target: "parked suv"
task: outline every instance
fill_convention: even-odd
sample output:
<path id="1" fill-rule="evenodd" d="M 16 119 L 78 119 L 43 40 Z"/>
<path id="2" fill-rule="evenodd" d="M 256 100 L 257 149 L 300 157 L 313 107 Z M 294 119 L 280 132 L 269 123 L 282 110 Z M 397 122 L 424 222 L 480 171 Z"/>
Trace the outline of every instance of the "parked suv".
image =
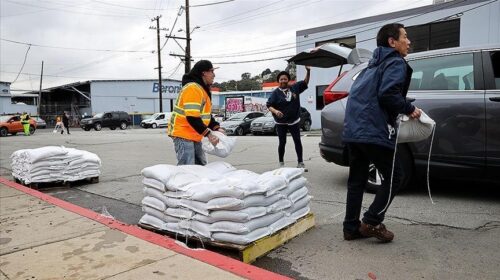
<path id="1" fill-rule="evenodd" d="M 423 52 L 412 54 L 407 57 L 408 62 L 413 69 L 408 98 L 415 99 L 413 104 L 427 113 L 437 124 L 430 159 L 430 176 L 436 178 L 496 182 L 500 182 L 500 45 L 475 48 L 469 47 L 454 48 Z M 319 145 L 321 156 L 327 161 L 348 167 L 348 153 L 342 139 L 345 108 L 351 86 L 361 71 L 368 66 L 362 62 L 340 75 L 323 93 L 325 107 L 321 113 L 322 136 Z M 432 137 L 419 142 L 400 144 L 397 149 L 404 174 L 402 188 L 409 186 L 413 178 L 425 178 Z M 376 190 L 381 182 L 378 171 L 372 165 L 367 189 Z M 315 66 L 312 60 L 315 52 L 309 52 L 309 58 L 302 53 L 301 64 Z M 346 62 L 345 55 L 341 61 Z"/>
<path id="2" fill-rule="evenodd" d="M 0 136 L 5 137 L 3 136 L 7 136 L 10 132 L 10 134 L 15 135 L 19 132 L 24 132 L 23 125 L 21 122 L 20 116 L 18 115 L 6 115 L 4 116 L 0 116 Z M 30 126 L 30 134 L 33 134 L 37 127 L 36 122 L 32 116 L 29 120 Z"/>
<path id="3" fill-rule="evenodd" d="M 265 116 L 255 119 L 251 124 L 250 128 L 252 135 L 256 135 L 268 133 L 276 134 L 275 126 L 276 124 L 271 112 L 268 111 Z M 309 131 L 311 128 L 311 124 L 312 122 L 310 113 L 305 108 L 301 107 L 300 110 L 300 120 L 299 124 L 300 128 L 304 131 Z"/>
<path id="4" fill-rule="evenodd" d="M 92 128 L 99 132 L 103 127 L 108 127 L 112 130 L 114 130 L 118 127 L 123 130 L 127 128 L 131 123 L 131 119 L 127 112 L 120 111 L 114 111 L 110 112 L 99 113 L 94 116 L 95 117 L 82 119 L 80 122 L 80 127 L 86 131 L 88 131 Z"/>

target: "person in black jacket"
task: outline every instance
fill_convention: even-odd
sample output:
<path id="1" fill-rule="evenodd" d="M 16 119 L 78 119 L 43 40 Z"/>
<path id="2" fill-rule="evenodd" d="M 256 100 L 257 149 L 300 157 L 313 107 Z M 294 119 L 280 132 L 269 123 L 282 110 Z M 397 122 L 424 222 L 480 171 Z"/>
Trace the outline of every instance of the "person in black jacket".
<path id="1" fill-rule="evenodd" d="M 410 43 L 403 25 L 398 23 L 384 25 L 377 34 L 377 46 L 367 67 L 359 75 L 352 86 L 347 103 L 344 123 L 343 140 L 349 151 L 349 172 L 346 211 L 343 227 L 345 241 L 365 237 L 375 237 L 384 242 L 393 241 L 394 234 L 388 230 L 382 222 L 389 206 L 399 185 L 401 173 L 398 163 L 393 164 L 396 141 L 397 126 L 396 119 L 399 114 L 405 114 L 417 119 L 421 114 L 420 110 L 406 100 L 406 96 L 413 71 L 404 58 L 408 54 Z M 364 191 L 368 178 L 370 162 L 374 164 L 377 169 L 381 174 L 382 183 L 372 203 L 364 215 L 361 223 L 360 216 Z"/>
<path id="2" fill-rule="evenodd" d="M 291 86 L 289 84 L 290 78 L 290 74 L 285 71 L 280 72 L 277 77 L 280 86 L 273 91 L 266 104 L 269 110 L 273 115 L 276 125 L 276 130 L 279 139 L 278 154 L 280 167 L 284 167 L 284 158 L 287 134 L 288 130 L 292 136 L 295 146 L 298 161 L 297 168 L 303 168 L 307 173 L 307 170 L 303 161 L 303 150 L 300 135 L 300 99 L 299 95 L 308 88 L 308 84 L 310 77 L 310 67 L 306 65 L 306 75 L 303 81 L 299 81 Z"/>
<path id="3" fill-rule="evenodd" d="M 70 134 L 69 129 L 69 119 L 68 115 L 66 111 L 64 111 L 62 117 L 63 126 L 64 126 L 61 130 L 61 134 L 65 133 L 64 132 L 64 128 L 66 128 L 67 134 Z"/>

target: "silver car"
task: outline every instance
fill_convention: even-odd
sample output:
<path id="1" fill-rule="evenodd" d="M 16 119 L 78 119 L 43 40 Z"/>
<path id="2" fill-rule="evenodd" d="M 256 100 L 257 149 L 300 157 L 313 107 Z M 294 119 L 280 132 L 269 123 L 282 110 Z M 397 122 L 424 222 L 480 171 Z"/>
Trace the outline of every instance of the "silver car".
<path id="1" fill-rule="evenodd" d="M 415 100 L 413 104 L 422 109 L 437 122 L 430 160 L 430 178 L 437 178 L 476 181 L 500 182 L 500 45 L 473 48 L 466 47 L 436 50 L 412 54 L 407 57 L 413 71 L 408 97 Z M 351 86 L 359 73 L 367 66 L 366 62 L 355 65 L 352 69 L 341 74 L 324 92 L 324 107 L 321 113 L 322 136 L 319 145 L 321 156 L 327 161 L 347 167 L 349 162 L 347 149 L 342 142 L 345 108 Z M 415 143 L 399 144 L 398 151 L 404 173 L 402 188 L 408 187 L 417 178 L 425 178 L 431 138 Z M 372 166 L 367 190 L 376 190 L 381 181 L 376 169 Z M 315 66 L 312 60 L 314 53 L 309 53 L 310 61 L 306 54 L 299 63 Z M 342 62 L 347 62 L 346 56 Z"/>

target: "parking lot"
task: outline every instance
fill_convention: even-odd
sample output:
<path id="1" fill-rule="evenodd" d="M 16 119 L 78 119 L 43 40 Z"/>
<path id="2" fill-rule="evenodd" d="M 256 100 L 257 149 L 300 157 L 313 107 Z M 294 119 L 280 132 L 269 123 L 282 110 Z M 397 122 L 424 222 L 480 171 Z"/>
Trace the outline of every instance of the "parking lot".
<path id="1" fill-rule="evenodd" d="M 367 279 L 370 272 L 376 275 L 378 279 L 497 279 L 500 272 L 498 265 L 500 242 L 500 186 L 431 181 L 434 205 L 430 201 L 424 186 L 401 194 L 396 197 L 387 214 L 385 223 L 395 234 L 395 240 L 387 244 L 379 244 L 374 238 L 347 242 L 343 240 L 342 231 L 348 169 L 324 161 L 318 153 L 319 135 L 303 136 L 305 165 L 310 169 L 304 176 L 309 180 L 309 193 L 313 196 L 312 209 L 316 217 L 316 227 L 256 261 L 255 265 L 297 279 Z M 53 134 L 51 129 L 38 130 L 30 137 L 19 135 L 0 138 L 0 175 L 11 180 L 9 155 L 14 151 L 25 148 L 34 148 L 51 145 L 60 145 L 89 151 L 97 154 L 102 160 L 100 182 L 96 184 L 81 185 L 71 188 L 50 188 L 43 191 L 71 202 L 114 217 L 128 223 L 136 223 L 141 215 L 140 203 L 143 197 L 140 171 L 145 167 L 161 163 L 176 164 L 172 142 L 164 129 L 141 129 L 86 131 L 74 128 L 69 135 Z M 260 173 L 277 168 L 277 136 L 244 136 L 239 138 L 233 154 L 224 160 L 239 168 Z M 294 167 L 297 163 L 292 141 L 289 137 L 285 159 L 287 166 Z M 369 205 L 373 196 L 366 193 L 364 205 Z M 221 160 L 209 155 L 208 161 Z"/>

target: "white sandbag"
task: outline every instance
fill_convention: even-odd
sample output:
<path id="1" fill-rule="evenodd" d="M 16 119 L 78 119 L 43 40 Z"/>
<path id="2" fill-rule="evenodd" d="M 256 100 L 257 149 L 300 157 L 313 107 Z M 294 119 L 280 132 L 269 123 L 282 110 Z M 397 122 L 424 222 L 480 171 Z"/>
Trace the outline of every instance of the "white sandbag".
<path id="1" fill-rule="evenodd" d="M 34 163 L 38 161 L 57 156 L 62 156 L 67 154 L 68 152 L 64 147 L 60 146 L 45 146 L 47 147 L 43 147 L 34 149 L 26 149 L 20 150 L 19 154 L 15 152 L 11 155 L 11 159 L 14 156 L 24 156 L 29 163 Z M 25 155 L 21 155 L 22 152 Z"/>
<path id="2" fill-rule="evenodd" d="M 194 234 L 188 229 L 186 229 L 180 228 L 179 223 L 165 223 L 165 230 L 175 233 L 182 234 L 180 235 L 187 236 L 193 236 Z"/>
<path id="3" fill-rule="evenodd" d="M 283 217 L 269 226 L 270 232 L 270 234 L 272 234 L 286 227 L 291 224 L 293 224 L 296 220 L 293 219 L 289 217 Z"/>
<path id="4" fill-rule="evenodd" d="M 155 179 L 162 182 L 165 185 L 167 185 L 170 178 L 171 177 L 175 174 L 182 172 L 177 166 L 165 164 L 160 164 L 156 165 L 144 168 L 141 172 L 142 176 L 149 178 Z"/>
<path id="5" fill-rule="evenodd" d="M 411 118 L 406 115 L 401 115 L 401 120 L 399 126 L 399 130 L 397 138 L 397 143 L 418 142 L 427 139 L 432 133 L 434 129 L 435 125 L 435 121 L 428 116 L 424 111 L 421 111 L 421 116 L 417 119 Z"/>
<path id="6" fill-rule="evenodd" d="M 237 170 L 237 169 L 230 164 L 226 162 L 220 161 L 213 161 L 215 162 L 211 162 L 205 165 L 205 167 L 209 168 L 222 175 L 223 175 L 229 172 Z"/>
<path id="7" fill-rule="evenodd" d="M 264 227 L 255 230 L 247 234 L 236 234 L 225 232 L 214 232 L 212 235 L 212 239 L 216 241 L 232 243 L 233 244 L 246 245 L 270 234 L 270 230 L 268 227 Z"/>
<path id="8" fill-rule="evenodd" d="M 164 192 L 158 190 L 158 189 L 147 186 L 146 185 L 143 189 L 143 192 L 145 196 L 148 196 L 156 198 L 163 201 L 164 197 L 165 199 Z"/>
<path id="9" fill-rule="evenodd" d="M 271 196 L 283 189 L 287 187 L 287 183 L 286 179 L 282 176 L 277 176 L 272 174 L 272 172 L 266 172 L 262 174 L 261 174 L 257 180 L 257 183 L 263 187 L 266 191 L 266 196 Z"/>
<path id="10" fill-rule="evenodd" d="M 183 221 L 179 222 L 179 227 L 183 229 L 188 229 L 203 237 L 207 238 L 211 238 L 210 224 L 207 224 L 199 221 L 193 220 L 181 220 Z"/>
<path id="11" fill-rule="evenodd" d="M 262 206 L 266 207 L 270 205 L 284 197 L 280 194 L 276 194 L 268 197 L 264 195 L 258 194 L 256 195 L 251 195 L 244 198 L 240 199 L 229 197 L 224 197 L 211 200 L 207 203 L 209 204 L 208 209 L 211 210 L 219 209 L 220 210 L 239 210 L 244 209 L 250 207 L 262 207 Z M 217 205 L 217 207 L 209 205 Z"/>
<path id="12" fill-rule="evenodd" d="M 156 217 L 152 216 L 148 214 L 144 214 L 139 221 L 139 224 L 142 224 L 154 227 L 155 228 L 161 230 L 166 230 L 166 223 L 160 219 Z"/>
<path id="13" fill-rule="evenodd" d="M 209 132 L 211 133 L 219 138 L 219 142 L 214 146 L 205 136 L 202 140 L 202 145 L 203 151 L 209 154 L 224 158 L 228 156 L 230 154 L 234 147 L 236 142 L 236 138 L 234 137 L 229 137 L 222 133 L 217 131 L 213 131 Z"/>
<path id="14" fill-rule="evenodd" d="M 221 179 L 222 177 L 220 173 L 214 171 L 214 170 L 201 165 L 183 165 L 177 167 L 182 170 L 186 173 L 188 173 L 196 175 L 202 178 L 207 179 L 211 181 L 213 181 Z"/>
<path id="15" fill-rule="evenodd" d="M 208 206 L 206 202 L 201 202 L 193 200 L 181 199 L 180 200 L 180 206 L 187 208 L 203 215 L 207 216 L 209 215 L 209 211 L 207 208 Z"/>
<path id="16" fill-rule="evenodd" d="M 165 212 L 168 215 L 182 219 L 190 219 L 194 216 L 194 212 L 190 210 L 182 208 L 167 208 Z"/>
<path id="17" fill-rule="evenodd" d="M 289 200 L 284 198 L 279 200 L 267 207 L 267 212 L 270 213 L 275 213 L 283 210 L 288 208 L 292 206 L 292 202 Z"/>
<path id="18" fill-rule="evenodd" d="M 226 179 L 230 187 L 234 187 L 236 189 L 243 191 L 244 195 L 245 196 L 257 194 L 262 194 L 266 193 L 267 189 L 265 186 L 259 184 L 253 179 L 249 178 L 245 178 L 241 179 L 241 178 L 230 177 Z"/>
<path id="19" fill-rule="evenodd" d="M 147 196 L 143 198 L 143 199 L 141 202 L 142 205 L 148 206 L 160 211 L 164 212 L 167 208 L 165 204 L 160 200 L 159 199 L 154 197 Z"/>
<path id="20" fill-rule="evenodd" d="M 148 206 L 144 205 L 142 207 L 143 212 L 149 215 L 157 218 L 163 221 L 164 222 L 178 222 L 182 219 L 179 219 L 179 218 L 167 215 L 163 212 Z"/>
<path id="21" fill-rule="evenodd" d="M 180 203 L 180 199 L 177 199 L 164 196 L 164 198 L 162 200 L 168 208 L 177 208 L 181 207 Z"/>
<path id="22" fill-rule="evenodd" d="M 297 210 L 301 209 L 305 207 L 308 207 L 312 197 L 308 195 L 304 197 L 295 202 L 290 208 L 284 210 L 285 214 L 288 216 L 289 216 L 294 212 L 299 211 Z"/>
<path id="23" fill-rule="evenodd" d="M 228 172 L 222 175 L 226 178 L 237 179 L 245 181 L 249 180 L 250 181 L 256 181 L 259 176 L 259 174 L 252 171 L 241 169 L 240 170 L 236 170 Z"/>
<path id="24" fill-rule="evenodd" d="M 267 214 L 267 210 L 266 207 L 250 207 L 236 211 L 222 210 L 212 211 L 209 216 L 199 215 L 201 214 L 196 214 L 192 219 L 207 223 L 211 224 L 220 221 L 230 221 L 243 223 L 259 217 L 261 217 Z"/>
<path id="25" fill-rule="evenodd" d="M 207 179 L 205 179 L 195 174 L 187 173 L 180 172 L 180 173 L 173 174 L 169 179 L 165 186 L 168 191 L 185 191 L 188 185 L 193 183 L 197 183 L 203 181 L 210 181 Z"/>
<path id="26" fill-rule="evenodd" d="M 229 209 L 227 210 L 234 209 L 241 209 L 242 205 L 245 204 L 243 200 L 231 197 L 222 197 L 218 198 L 214 198 L 207 202 L 207 209 L 210 210 L 220 210 Z"/>
<path id="27" fill-rule="evenodd" d="M 180 192 L 166 192 L 165 195 L 171 197 L 186 198 L 199 201 L 206 202 L 214 198 L 221 197 L 227 197 L 242 198 L 246 196 L 245 192 L 242 190 L 237 188 L 230 184 L 229 180 L 225 179 L 214 181 L 204 181 L 190 184 L 186 186 L 184 191 Z"/>
<path id="28" fill-rule="evenodd" d="M 308 194 L 308 190 L 307 187 L 302 187 L 294 192 L 288 196 L 288 199 L 293 203 L 297 202 L 300 199 L 304 197 Z"/>
<path id="29" fill-rule="evenodd" d="M 262 175 L 269 174 L 270 174 L 274 176 L 280 176 L 286 179 L 287 183 L 294 179 L 295 178 L 300 177 L 304 173 L 304 169 L 302 168 L 301 168 L 282 167 L 274 170 L 263 173 Z"/>
<path id="30" fill-rule="evenodd" d="M 251 232 L 259 228 L 266 227 L 273 223 L 284 216 L 283 212 L 276 213 L 270 214 L 250 220 L 250 221 L 242 223 L 227 221 L 221 221 L 211 224 L 210 229 L 213 232 L 227 232 L 241 234 L 246 234 Z"/>
<path id="31" fill-rule="evenodd" d="M 290 181 L 286 188 L 283 189 L 279 192 L 282 194 L 286 197 L 287 197 L 292 193 L 297 190 L 307 185 L 307 179 L 304 177 L 299 177 Z"/>
<path id="32" fill-rule="evenodd" d="M 142 181 L 143 184 L 147 186 L 151 187 L 163 192 L 166 191 L 165 184 L 160 181 L 156 179 L 152 178 L 144 177 Z"/>
<path id="33" fill-rule="evenodd" d="M 308 214 L 310 211 L 310 207 L 308 206 L 305 207 L 300 209 L 292 213 L 291 213 L 289 217 L 295 220 L 297 220 Z"/>

